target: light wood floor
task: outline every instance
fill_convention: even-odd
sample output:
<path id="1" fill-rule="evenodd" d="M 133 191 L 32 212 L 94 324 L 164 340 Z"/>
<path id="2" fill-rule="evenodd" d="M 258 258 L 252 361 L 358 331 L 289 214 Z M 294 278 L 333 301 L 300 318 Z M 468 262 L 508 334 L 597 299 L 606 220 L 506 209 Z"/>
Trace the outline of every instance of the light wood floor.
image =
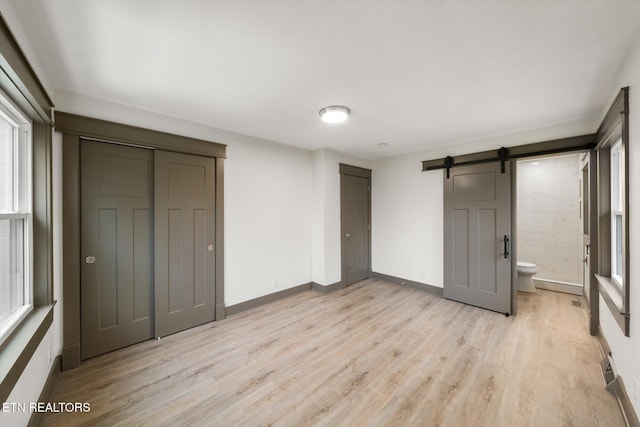
<path id="1" fill-rule="evenodd" d="M 352 426 L 621 426 L 625 425 L 614 398 L 605 391 L 599 370 L 600 352 L 596 340 L 587 333 L 585 309 L 571 305 L 581 297 L 547 291 L 519 295 L 519 315 L 510 317 L 457 303 L 424 292 L 376 280 L 367 280 L 340 291 L 324 295 L 310 291 L 157 341 L 149 341 L 83 362 L 83 366 L 59 375 L 52 402 L 90 402 L 91 413 L 51 414 L 44 421 L 44 425 L 118 425 L 303 426 L 307 425 Z"/>

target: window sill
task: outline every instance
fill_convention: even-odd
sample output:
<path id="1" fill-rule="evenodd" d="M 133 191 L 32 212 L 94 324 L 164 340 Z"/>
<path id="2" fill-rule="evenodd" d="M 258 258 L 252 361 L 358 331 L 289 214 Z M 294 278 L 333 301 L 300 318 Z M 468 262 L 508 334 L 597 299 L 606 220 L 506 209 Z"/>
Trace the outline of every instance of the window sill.
<path id="1" fill-rule="evenodd" d="M 597 280 L 599 292 L 602 296 L 608 307 L 611 313 L 623 332 L 628 337 L 629 335 L 629 315 L 626 311 L 623 302 L 623 296 L 620 289 L 613 283 L 609 277 L 600 276 L 596 274 L 595 276 Z"/>
<path id="2" fill-rule="evenodd" d="M 5 341 L 9 339 L 14 330 L 16 330 L 27 316 L 32 312 L 33 306 L 30 304 L 22 306 L 8 317 L 5 319 L 6 323 L 5 325 L 0 327 L 0 349 Z"/>
<path id="3" fill-rule="evenodd" d="M 5 402 L 43 338 L 53 321 L 53 310 L 55 303 L 47 306 L 35 308 L 23 322 L 2 345 L 0 348 L 0 401 Z"/>

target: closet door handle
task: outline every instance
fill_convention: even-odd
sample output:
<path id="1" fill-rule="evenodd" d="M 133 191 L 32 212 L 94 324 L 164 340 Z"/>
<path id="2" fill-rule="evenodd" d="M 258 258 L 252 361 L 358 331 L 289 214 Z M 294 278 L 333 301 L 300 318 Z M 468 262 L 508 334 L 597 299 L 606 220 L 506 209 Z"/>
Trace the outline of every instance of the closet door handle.
<path id="1" fill-rule="evenodd" d="M 508 246 L 509 239 L 507 235 L 504 235 L 503 241 L 504 245 L 504 258 L 507 259 L 509 255 Z"/>

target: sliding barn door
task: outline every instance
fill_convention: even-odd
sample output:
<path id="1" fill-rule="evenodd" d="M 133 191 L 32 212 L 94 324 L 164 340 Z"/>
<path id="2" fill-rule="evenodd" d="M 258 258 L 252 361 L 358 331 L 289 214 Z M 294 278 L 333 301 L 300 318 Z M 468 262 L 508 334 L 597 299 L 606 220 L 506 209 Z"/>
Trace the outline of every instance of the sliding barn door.
<path id="1" fill-rule="evenodd" d="M 459 167 L 450 170 L 450 178 L 444 178 L 444 296 L 449 299 L 504 313 L 510 313 L 511 282 L 510 235 L 511 224 L 510 209 L 510 176 L 509 163 L 505 164 L 505 172 L 501 173 L 500 163 L 489 163 L 475 166 Z"/>
<path id="2" fill-rule="evenodd" d="M 214 320 L 215 296 L 215 259 L 214 252 L 215 242 L 214 227 L 215 223 L 214 202 L 215 176 L 215 160 L 211 158 L 166 152 L 156 150 L 155 155 L 155 296 L 156 336 L 160 337 Z"/>
<path id="3" fill-rule="evenodd" d="M 153 334 L 153 212 L 153 155 L 151 150 L 83 140 L 81 145 L 81 306 L 82 341 L 81 350 L 84 359 L 152 338 Z"/>

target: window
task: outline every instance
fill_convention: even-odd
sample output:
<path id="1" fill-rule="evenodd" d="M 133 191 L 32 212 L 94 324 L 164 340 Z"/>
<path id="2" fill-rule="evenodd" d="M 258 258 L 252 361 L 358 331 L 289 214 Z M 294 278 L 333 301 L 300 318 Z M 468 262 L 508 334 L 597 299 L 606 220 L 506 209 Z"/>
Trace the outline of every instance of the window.
<path id="1" fill-rule="evenodd" d="M 31 122 L 0 91 L 0 345 L 7 338 L 19 323 L 33 309 L 32 275 L 32 254 L 31 163 Z"/>
<path id="2" fill-rule="evenodd" d="M 609 310 L 625 335 L 629 337 L 630 321 L 630 288 L 629 239 L 629 190 L 628 186 L 629 168 L 628 150 L 629 146 L 629 87 L 622 89 L 604 118 L 596 136 L 597 168 L 597 243 L 596 277 L 598 284 L 598 289 Z"/>
<path id="3" fill-rule="evenodd" d="M 622 140 L 618 139 L 612 146 L 610 152 L 610 158 L 611 214 L 611 279 L 621 290 L 624 286 L 624 282 L 623 278 L 624 274 L 623 234 L 624 210 L 624 180 L 623 176 L 624 166 L 622 144 Z"/>

